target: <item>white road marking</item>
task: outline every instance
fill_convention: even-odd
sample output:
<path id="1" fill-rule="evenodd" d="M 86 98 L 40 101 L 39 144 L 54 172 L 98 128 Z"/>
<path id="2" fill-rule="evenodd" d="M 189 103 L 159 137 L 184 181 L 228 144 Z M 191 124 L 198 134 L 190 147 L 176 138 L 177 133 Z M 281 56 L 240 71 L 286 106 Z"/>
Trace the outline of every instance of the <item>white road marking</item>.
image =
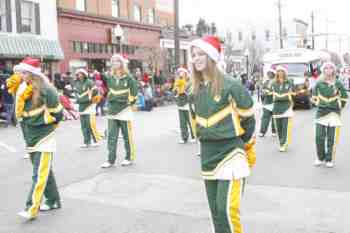
<path id="1" fill-rule="evenodd" d="M 14 153 L 18 151 L 13 147 L 8 145 L 7 144 L 0 141 L 0 147 L 3 147 L 4 148 L 8 151 Z"/>

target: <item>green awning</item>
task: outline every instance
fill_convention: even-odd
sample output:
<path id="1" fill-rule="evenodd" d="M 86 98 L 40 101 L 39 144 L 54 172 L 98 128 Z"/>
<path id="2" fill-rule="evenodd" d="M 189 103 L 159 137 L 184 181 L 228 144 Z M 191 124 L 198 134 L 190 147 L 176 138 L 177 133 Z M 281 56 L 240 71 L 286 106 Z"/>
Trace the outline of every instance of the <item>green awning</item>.
<path id="1" fill-rule="evenodd" d="M 61 60 L 65 57 L 58 41 L 41 38 L 33 36 L 23 35 L 15 35 L 3 34 L 5 35 L 0 34 L 0 57 L 11 58 L 22 58 L 26 56 L 30 56 L 39 58 L 57 60 Z"/>

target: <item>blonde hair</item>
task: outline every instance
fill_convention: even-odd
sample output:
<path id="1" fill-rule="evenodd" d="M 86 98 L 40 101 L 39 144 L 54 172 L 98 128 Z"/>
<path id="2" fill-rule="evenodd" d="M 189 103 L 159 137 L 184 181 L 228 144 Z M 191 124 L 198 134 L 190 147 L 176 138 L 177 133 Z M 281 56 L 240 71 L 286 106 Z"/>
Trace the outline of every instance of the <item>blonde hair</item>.
<path id="1" fill-rule="evenodd" d="M 118 57 L 113 57 L 113 55 L 111 59 L 113 58 L 117 59 L 121 62 L 122 66 L 121 71 L 121 75 L 124 75 L 129 73 L 128 67 L 126 62 L 122 60 L 122 59 Z M 114 68 L 113 62 L 111 65 L 111 74 L 114 75 L 112 76 L 117 75 L 117 70 L 118 69 Z"/>
<path id="2" fill-rule="evenodd" d="M 275 78 L 278 83 L 280 79 L 280 73 L 282 72 L 277 71 L 275 77 Z M 287 79 L 287 75 L 285 71 L 283 71 L 283 76 L 282 77 L 283 81 Z"/>
<path id="3" fill-rule="evenodd" d="M 51 83 L 48 82 L 48 80 L 40 76 L 31 74 L 31 83 L 33 88 L 32 101 L 32 109 L 39 107 L 40 104 L 42 104 L 41 101 L 41 90 L 46 89 L 51 89 L 55 90 Z"/>
<path id="4" fill-rule="evenodd" d="M 215 62 L 207 56 L 207 64 L 208 64 L 205 72 L 206 72 L 212 84 L 211 89 L 211 94 L 213 97 L 218 96 L 220 96 L 223 86 L 223 82 L 224 78 L 223 74 L 218 68 L 216 62 Z M 204 76 L 202 71 L 197 71 L 194 66 L 194 64 L 192 64 L 192 89 L 194 96 L 198 95 L 200 87 L 204 82 Z"/>

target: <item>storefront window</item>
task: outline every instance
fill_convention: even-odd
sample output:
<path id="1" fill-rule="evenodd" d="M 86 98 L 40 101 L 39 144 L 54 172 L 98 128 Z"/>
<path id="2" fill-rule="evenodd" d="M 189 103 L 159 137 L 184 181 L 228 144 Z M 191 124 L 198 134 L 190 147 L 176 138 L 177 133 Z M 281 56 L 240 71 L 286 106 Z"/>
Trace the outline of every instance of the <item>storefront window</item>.
<path id="1" fill-rule="evenodd" d="M 141 6 L 137 5 L 134 5 L 134 20 L 138 22 L 141 22 L 142 20 L 142 11 Z"/>
<path id="2" fill-rule="evenodd" d="M 154 24 L 155 22 L 155 12 L 154 8 L 152 8 L 148 10 L 148 18 L 150 19 L 148 19 L 150 24 Z"/>
<path id="3" fill-rule="evenodd" d="M 0 31 L 7 32 L 7 28 L 6 15 L 6 1 L 4 0 L 0 0 Z"/>
<path id="4" fill-rule="evenodd" d="M 119 17 L 119 0 L 112 0 L 112 16 L 115 17 Z"/>
<path id="5" fill-rule="evenodd" d="M 86 11 L 86 0 L 76 0 L 76 10 L 81 11 Z"/>
<path id="6" fill-rule="evenodd" d="M 34 3 L 32 2 L 27 1 L 23 1 L 22 3 L 21 1 L 21 32 L 34 33 L 35 33 L 35 20 Z"/>

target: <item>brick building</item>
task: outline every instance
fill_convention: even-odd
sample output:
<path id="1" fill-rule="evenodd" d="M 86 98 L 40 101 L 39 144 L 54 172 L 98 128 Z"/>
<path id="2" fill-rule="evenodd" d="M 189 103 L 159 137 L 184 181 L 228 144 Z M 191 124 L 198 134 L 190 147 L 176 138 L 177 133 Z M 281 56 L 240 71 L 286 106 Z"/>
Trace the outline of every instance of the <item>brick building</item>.
<path id="1" fill-rule="evenodd" d="M 109 60 L 112 54 L 121 52 L 126 54 L 129 58 L 130 62 L 129 67 L 132 71 L 135 67 L 146 68 L 148 63 L 144 51 L 153 51 L 159 48 L 159 44 L 162 26 L 173 25 L 173 21 L 172 0 L 58 0 L 58 25 L 59 39 L 65 54 L 65 60 L 60 63 L 60 68 L 61 72 L 72 71 L 80 67 L 87 67 L 90 69 L 105 70 L 109 65 Z"/>

